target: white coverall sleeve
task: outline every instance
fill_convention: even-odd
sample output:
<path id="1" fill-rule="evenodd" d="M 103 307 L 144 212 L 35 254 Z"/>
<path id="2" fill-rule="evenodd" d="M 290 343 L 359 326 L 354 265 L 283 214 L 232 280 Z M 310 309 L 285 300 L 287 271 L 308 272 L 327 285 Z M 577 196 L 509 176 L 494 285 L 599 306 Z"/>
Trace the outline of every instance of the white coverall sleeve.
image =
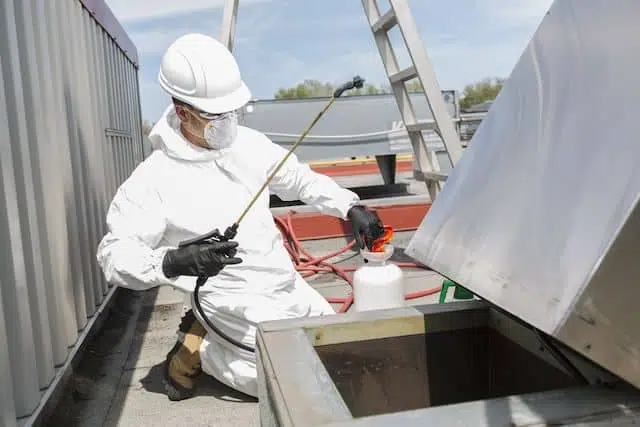
<path id="1" fill-rule="evenodd" d="M 169 247 L 157 247 L 164 234 L 166 224 L 159 196 L 154 190 L 132 182 L 126 182 L 118 190 L 110 205 L 107 215 L 107 227 L 108 231 L 99 244 L 97 251 L 97 260 L 103 271 L 108 282 L 116 285 L 134 290 L 146 290 L 164 284 L 172 285 L 172 281 L 164 276 L 161 265 L 165 254 Z"/>
<path id="2" fill-rule="evenodd" d="M 359 196 L 351 191 L 340 187 L 334 180 L 327 176 L 314 171 L 306 164 L 300 162 L 294 152 L 274 177 L 269 187 L 279 196 L 286 198 L 296 196 L 304 203 L 313 206 L 324 214 L 347 219 L 347 214 L 350 208 L 359 202 Z M 269 172 L 270 174 L 287 153 L 285 149 L 269 140 L 273 147 L 274 154 Z"/>

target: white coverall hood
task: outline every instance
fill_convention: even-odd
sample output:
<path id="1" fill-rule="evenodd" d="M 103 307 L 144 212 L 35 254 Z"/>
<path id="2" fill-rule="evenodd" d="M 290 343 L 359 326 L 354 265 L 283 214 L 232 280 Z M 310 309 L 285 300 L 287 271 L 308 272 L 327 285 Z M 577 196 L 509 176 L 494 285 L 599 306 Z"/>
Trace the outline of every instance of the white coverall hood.
<path id="1" fill-rule="evenodd" d="M 109 283 L 135 290 L 144 290 L 165 284 L 191 293 L 197 278 L 184 276 L 170 280 L 163 275 L 161 266 L 164 255 L 169 248 L 175 248 L 181 241 L 195 237 L 216 228 L 223 232 L 236 218 L 287 151 L 257 131 L 239 125 L 235 142 L 230 147 L 220 150 L 209 150 L 192 145 L 180 133 L 174 108 L 170 105 L 149 135 L 155 150 L 117 190 L 107 214 L 108 232 L 99 244 L 97 259 Z M 227 335 L 250 346 L 255 346 L 256 324 L 261 321 L 333 313 L 331 307 L 323 297 L 309 286 L 295 269 L 283 244 L 283 240 L 269 209 L 269 192 L 265 191 L 240 224 L 236 238 L 241 264 L 226 266 L 219 275 L 209 279 L 200 291 L 201 304 L 210 319 Z M 341 188 L 328 177 L 314 172 L 306 165 L 299 162 L 294 153 L 270 183 L 270 190 L 281 197 L 293 196 L 327 214 L 345 219 L 349 209 L 359 201 L 353 192 Z M 203 370 L 229 386 L 253 396 L 257 394 L 255 355 L 232 345 L 209 330 L 200 349 Z"/>
<path id="2" fill-rule="evenodd" d="M 228 152 L 230 147 L 218 150 L 209 149 L 197 146 L 185 139 L 180 129 L 180 121 L 172 103 L 165 111 L 161 117 L 152 129 L 148 137 L 153 148 L 161 150 L 169 157 L 174 159 L 191 161 L 196 162 L 206 162 L 221 158 Z"/>

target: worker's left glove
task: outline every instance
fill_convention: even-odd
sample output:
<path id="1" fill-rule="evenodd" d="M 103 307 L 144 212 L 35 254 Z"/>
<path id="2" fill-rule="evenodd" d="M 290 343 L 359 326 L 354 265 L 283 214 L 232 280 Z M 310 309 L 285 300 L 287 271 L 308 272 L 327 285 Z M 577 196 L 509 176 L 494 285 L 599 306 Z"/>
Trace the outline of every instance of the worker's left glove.
<path id="1" fill-rule="evenodd" d="M 359 205 L 354 205 L 349 211 L 347 215 L 351 223 L 355 240 L 360 249 L 364 249 L 366 244 L 366 248 L 370 249 L 374 241 L 378 239 L 384 235 L 384 229 L 381 221 L 377 214 L 366 207 Z"/>
<path id="2" fill-rule="evenodd" d="M 171 249 L 166 252 L 162 264 L 162 270 L 166 277 L 170 278 L 182 276 L 213 277 L 220 273 L 223 268 L 228 265 L 232 265 L 241 263 L 243 259 L 236 257 L 238 243 L 234 241 L 226 241 L 222 242 L 214 241 L 212 242 L 193 244 L 175 249 Z"/>

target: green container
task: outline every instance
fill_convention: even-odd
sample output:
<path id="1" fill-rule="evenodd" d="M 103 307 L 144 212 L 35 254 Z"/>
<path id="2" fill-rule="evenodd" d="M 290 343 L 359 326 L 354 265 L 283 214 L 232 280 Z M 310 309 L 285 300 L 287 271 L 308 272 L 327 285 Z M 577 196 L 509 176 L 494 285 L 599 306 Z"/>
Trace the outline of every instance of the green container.
<path id="1" fill-rule="evenodd" d="M 445 302 L 448 290 L 450 287 L 454 287 L 454 293 L 453 298 L 459 300 L 466 300 L 474 298 L 474 294 L 465 288 L 455 282 L 448 279 L 445 279 L 442 284 L 442 286 L 439 299 L 439 303 L 443 303 Z"/>
<path id="2" fill-rule="evenodd" d="M 472 299 L 474 298 L 474 294 L 465 288 L 459 285 L 456 285 L 454 292 L 454 298 L 464 300 L 468 299 Z"/>

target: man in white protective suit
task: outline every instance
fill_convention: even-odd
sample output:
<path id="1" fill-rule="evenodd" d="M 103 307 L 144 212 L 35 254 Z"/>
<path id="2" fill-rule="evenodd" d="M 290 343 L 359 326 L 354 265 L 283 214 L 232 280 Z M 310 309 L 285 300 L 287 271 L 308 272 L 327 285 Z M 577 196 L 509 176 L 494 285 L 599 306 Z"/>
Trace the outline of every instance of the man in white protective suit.
<path id="1" fill-rule="evenodd" d="M 240 224 L 234 241 L 212 242 L 179 247 L 179 243 L 216 229 L 223 231 L 234 222 L 287 151 L 259 132 L 237 124 L 236 112 L 250 101 L 250 92 L 243 81 L 235 59 L 226 47 L 213 38 L 198 34 L 186 34 L 172 43 L 162 58 L 158 80 L 173 101 L 149 134 L 154 150 L 119 188 L 107 212 L 108 232 L 99 244 L 96 257 L 109 283 L 135 290 L 145 290 L 166 284 L 193 294 L 197 277 L 209 277 L 199 293 L 202 307 L 214 328 L 208 327 L 195 309 L 188 311 L 180 322 L 178 342 L 167 356 L 165 367 L 166 392 L 172 401 L 193 397 L 196 377 L 202 371 L 221 382 L 248 395 L 257 396 L 257 377 L 254 348 L 257 323 L 268 320 L 332 314 L 334 310 L 325 299 L 305 282 L 295 269 L 269 209 L 269 192 L 265 191 Z M 292 155 L 268 187 L 279 196 L 293 196 L 326 214 L 350 220 L 360 249 L 368 246 L 384 232 L 376 214 L 360 204 L 356 194 L 340 187 L 328 177 L 314 172 Z"/>

